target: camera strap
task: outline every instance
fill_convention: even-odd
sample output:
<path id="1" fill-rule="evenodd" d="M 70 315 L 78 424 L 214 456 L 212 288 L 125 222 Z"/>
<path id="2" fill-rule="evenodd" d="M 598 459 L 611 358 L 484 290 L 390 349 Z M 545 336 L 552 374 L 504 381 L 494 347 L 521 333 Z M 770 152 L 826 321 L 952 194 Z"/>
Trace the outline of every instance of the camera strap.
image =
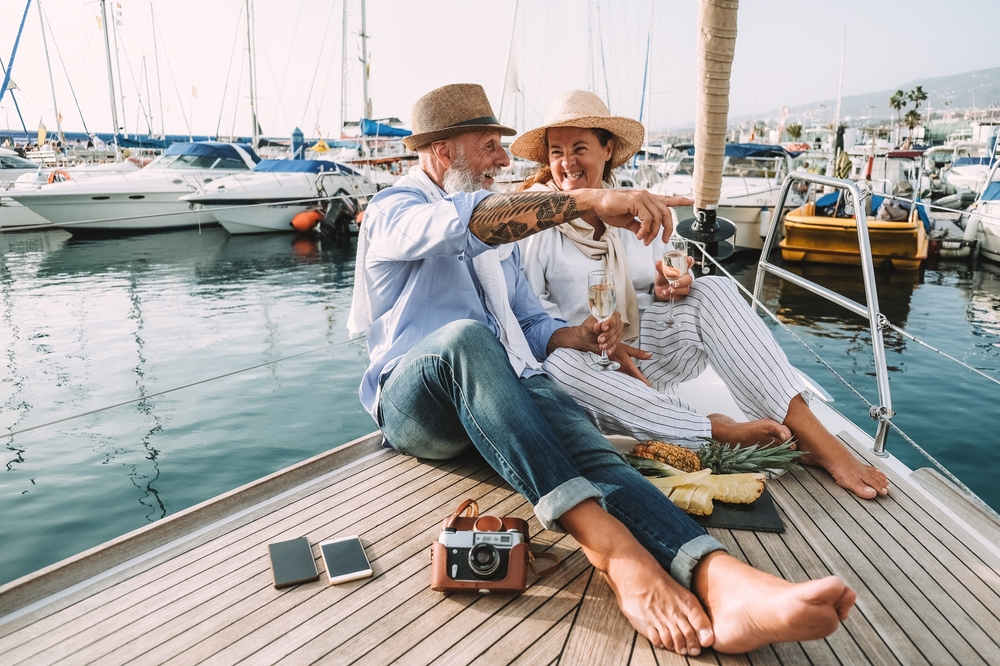
<path id="1" fill-rule="evenodd" d="M 537 576 L 542 577 L 555 572 L 561 564 L 561 559 L 556 553 L 542 552 L 537 553 L 529 551 L 528 559 L 529 569 Z M 445 519 L 443 527 L 457 528 L 462 520 L 467 523 L 469 519 L 474 520 L 479 517 L 479 508 L 477 502 L 472 499 L 465 499 L 456 509 L 452 515 Z M 536 565 L 537 559 L 544 559 L 552 561 L 551 565 L 543 569 L 539 570 Z M 527 541 L 529 537 L 526 530 L 528 526 L 519 519 L 507 518 L 502 521 L 505 525 L 508 521 L 520 521 L 524 526 L 523 533 Z"/>

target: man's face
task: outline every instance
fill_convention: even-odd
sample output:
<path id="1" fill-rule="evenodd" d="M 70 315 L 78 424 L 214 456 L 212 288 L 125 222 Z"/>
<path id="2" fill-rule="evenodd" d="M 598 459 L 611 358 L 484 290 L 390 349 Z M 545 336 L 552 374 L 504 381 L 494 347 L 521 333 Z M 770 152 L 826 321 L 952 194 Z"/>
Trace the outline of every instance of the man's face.
<path id="1" fill-rule="evenodd" d="M 445 191 L 451 193 L 459 191 L 474 191 L 480 189 L 490 189 L 499 170 L 510 164 L 509 156 L 501 144 L 501 134 L 494 129 L 483 132 L 471 132 L 448 139 L 451 151 L 451 160 L 445 175 Z"/>

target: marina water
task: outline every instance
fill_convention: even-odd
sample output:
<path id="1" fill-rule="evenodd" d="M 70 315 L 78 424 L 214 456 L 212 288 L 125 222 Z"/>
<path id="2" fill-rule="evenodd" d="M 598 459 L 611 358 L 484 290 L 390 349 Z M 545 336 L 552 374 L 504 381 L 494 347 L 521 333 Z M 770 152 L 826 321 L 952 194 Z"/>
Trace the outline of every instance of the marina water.
<path id="1" fill-rule="evenodd" d="M 360 406 L 356 391 L 368 358 L 363 341 L 349 341 L 345 326 L 353 283 L 354 246 L 288 235 L 230 236 L 218 227 L 117 239 L 79 240 L 59 230 L 0 235 L 0 433 L 21 433 L 3 438 L 4 465 L 0 472 L 0 583 L 7 582 L 372 431 L 375 424 Z M 1000 465 L 995 435 L 1000 387 L 889 331 L 886 338 L 895 422 L 989 503 L 1000 509 L 1000 490 L 991 478 Z M 1000 377 L 1000 266 L 942 261 L 915 273 L 879 272 L 880 307 L 893 323 L 994 377 Z M 768 279 L 764 300 L 794 331 L 872 402 L 877 401 L 867 322 L 797 288 Z M 771 323 L 792 362 L 824 386 L 844 414 L 873 433 L 867 407 L 796 342 Z M 812 266 L 792 269 L 863 302 L 858 268 Z M 887 447 L 913 468 L 929 464 L 894 432 Z M 728 264 L 742 282 L 752 287 L 755 259 L 741 258 Z"/>

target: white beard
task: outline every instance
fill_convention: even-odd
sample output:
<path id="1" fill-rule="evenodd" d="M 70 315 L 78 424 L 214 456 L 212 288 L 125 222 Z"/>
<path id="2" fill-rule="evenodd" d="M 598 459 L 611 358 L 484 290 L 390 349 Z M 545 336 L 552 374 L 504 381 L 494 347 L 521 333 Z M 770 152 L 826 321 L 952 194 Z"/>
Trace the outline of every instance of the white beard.
<path id="1" fill-rule="evenodd" d="M 494 168 L 489 169 L 478 175 L 473 172 L 466 161 L 462 147 L 456 145 L 456 153 L 443 177 L 443 190 L 450 195 L 459 192 L 475 192 L 486 188 L 484 180 L 487 176 L 492 178 L 496 176 L 498 169 Z"/>

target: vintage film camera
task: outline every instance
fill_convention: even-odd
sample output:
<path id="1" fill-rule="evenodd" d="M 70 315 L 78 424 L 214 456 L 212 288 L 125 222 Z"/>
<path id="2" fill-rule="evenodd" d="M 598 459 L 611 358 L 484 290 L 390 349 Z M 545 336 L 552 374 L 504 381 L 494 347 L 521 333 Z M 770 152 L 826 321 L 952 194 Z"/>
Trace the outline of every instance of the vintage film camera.
<path id="1" fill-rule="evenodd" d="M 445 592 L 477 590 L 482 593 L 497 591 L 523 592 L 527 585 L 527 573 L 531 558 L 527 523 L 523 519 L 511 517 L 478 516 L 478 506 L 474 500 L 465 500 L 453 515 L 444 520 L 439 538 L 432 546 L 432 589 Z"/>

